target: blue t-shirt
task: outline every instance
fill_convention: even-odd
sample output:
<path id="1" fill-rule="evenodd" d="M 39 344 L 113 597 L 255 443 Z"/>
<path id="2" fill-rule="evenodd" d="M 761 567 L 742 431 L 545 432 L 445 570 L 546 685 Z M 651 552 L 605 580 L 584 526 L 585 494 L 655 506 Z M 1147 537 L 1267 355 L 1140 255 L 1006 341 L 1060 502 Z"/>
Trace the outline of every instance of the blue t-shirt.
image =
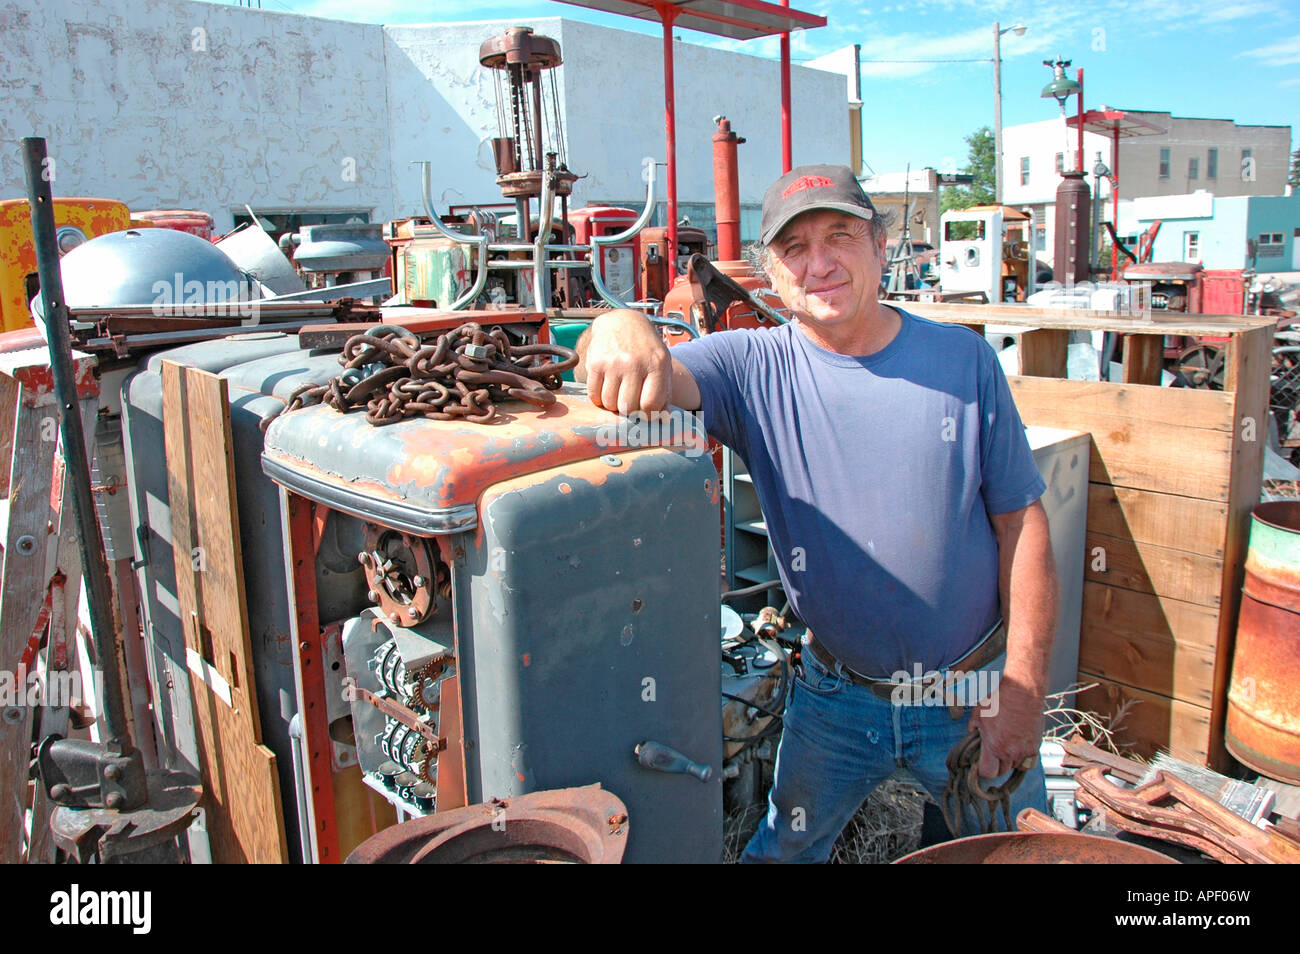
<path id="1" fill-rule="evenodd" d="M 932 322 L 897 309 L 903 323 L 894 340 L 873 356 L 847 357 L 816 346 L 793 323 L 776 329 L 719 332 L 672 348 L 672 353 L 692 374 L 700 389 L 704 428 L 744 459 L 758 494 L 785 589 L 794 610 L 832 654 L 858 673 L 879 677 L 942 668 L 963 656 L 999 617 L 997 544 L 988 515 L 1024 509 L 1046 490 L 996 355 L 982 337 L 963 327 Z"/>

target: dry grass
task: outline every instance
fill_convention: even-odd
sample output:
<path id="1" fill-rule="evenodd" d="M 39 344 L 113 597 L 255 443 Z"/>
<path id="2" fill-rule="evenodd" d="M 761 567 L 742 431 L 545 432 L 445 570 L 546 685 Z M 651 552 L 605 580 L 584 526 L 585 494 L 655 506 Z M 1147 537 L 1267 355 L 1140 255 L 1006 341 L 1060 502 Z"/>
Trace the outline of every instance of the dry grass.
<path id="1" fill-rule="evenodd" d="M 877 788 L 848 823 L 832 850 L 830 864 L 887 864 L 917 849 L 919 842 L 925 794 L 913 783 L 903 778 L 891 778 Z M 736 863 L 768 809 L 764 801 L 728 815 L 724 822 L 723 863 Z"/>
<path id="2" fill-rule="evenodd" d="M 1131 749 L 1133 744 L 1121 744 L 1116 741 L 1115 734 L 1120 730 L 1131 707 L 1136 704 L 1136 700 L 1126 699 L 1111 716 L 1103 716 L 1095 712 L 1065 706 L 1065 697 L 1097 687 L 1097 682 L 1084 685 L 1076 684 L 1059 693 L 1051 694 L 1046 697 L 1047 706 L 1045 713 L 1048 728 L 1043 737 L 1055 741 L 1064 741 L 1078 735 L 1088 742 L 1118 755 L 1125 755 L 1124 749 Z"/>

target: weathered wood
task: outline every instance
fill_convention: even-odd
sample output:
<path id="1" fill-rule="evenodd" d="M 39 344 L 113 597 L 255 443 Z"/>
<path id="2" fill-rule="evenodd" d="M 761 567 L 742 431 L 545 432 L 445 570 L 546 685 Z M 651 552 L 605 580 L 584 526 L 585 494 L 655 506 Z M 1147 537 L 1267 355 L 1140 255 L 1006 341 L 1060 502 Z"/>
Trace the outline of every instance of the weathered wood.
<path id="1" fill-rule="evenodd" d="M 1234 399 L 1232 394 L 1218 391 L 1168 388 L 1089 381 L 1078 381 L 1020 376 L 1011 376 L 1008 380 L 1017 408 L 1046 412 L 1056 409 L 1058 414 L 1075 422 L 1070 429 L 1090 430 L 1084 425 L 1095 416 L 1130 418 L 1188 429 L 1207 429 L 1228 432 L 1232 431 Z"/>
<path id="2" fill-rule="evenodd" d="M 1215 705 L 1211 723 L 1211 766 L 1224 771 L 1232 762 L 1223 744 L 1223 726 L 1226 718 L 1227 696 L 1248 542 L 1251 511 L 1259 501 L 1265 443 L 1268 431 L 1270 376 L 1275 328 L 1270 324 L 1235 336 L 1227 354 L 1225 386 L 1234 396 L 1232 461 L 1221 587 L 1223 595 L 1216 661 Z"/>
<path id="3" fill-rule="evenodd" d="M 1218 607 L 1221 602 L 1220 584 L 1223 571 L 1223 562 L 1215 558 L 1134 541 L 1130 538 L 1112 537 L 1090 532 L 1086 536 L 1087 555 L 1085 563 L 1085 579 L 1146 593 L 1153 593 L 1209 607 Z"/>
<path id="4" fill-rule="evenodd" d="M 1257 316 L 1188 314 L 1180 312 L 1150 311 L 1146 317 L 1138 316 L 1131 317 L 1108 311 L 1036 307 L 1023 305 L 919 302 L 907 304 L 908 312 L 933 320 L 964 324 L 975 323 L 1016 325 L 1026 327 L 1111 331 L 1165 335 L 1216 336 L 1226 337 L 1260 326 L 1274 327 L 1274 320 Z"/>
<path id="5" fill-rule="evenodd" d="M 1208 607 L 1091 582 L 1085 582 L 1078 668 L 1128 685 L 1208 707 L 1213 703 L 1217 611 Z"/>
<path id="6" fill-rule="evenodd" d="M 1163 349 L 1163 334 L 1129 334 L 1124 336 L 1124 356 L 1122 376 L 1123 383 L 1151 385 L 1157 386 L 1161 385 Z"/>
<path id="7" fill-rule="evenodd" d="M 72 488 L 65 478 L 65 466 L 61 453 L 54 462 L 54 487 L 60 490 L 58 510 L 51 509 L 51 526 L 55 528 L 47 566 L 47 577 L 62 572 L 64 579 L 61 596 L 53 598 L 47 643 L 43 655 L 45 671 L 55 670 L 54 645 L 56 639 L 68 647 L 68 657 L 72 657 L 75 640 L 79 639 L 78 628 L 82 574 L 80 543 L 73 515 Z M 31 836 L 26 859 L 28 863 L 52 863 L 55 857 L 55 846 L 49 824 L 54 805 L 45 795 L 43 785 L 35 788 L 32 806 Z M 68 737 L 71 711 L 67 706 L 42 706 L 39 712 L 39 738 L 57 734 Z M 79 401 L 83 433 L 93 435 L 99 400 L 91 398 Z M 93 448 L 87 448 L 88 466 Z M 133 730 L 133 739 L 140 737 Z"/>
<path id="8" fill-rule="evenodd" d="M 1096 687 L 1080 693 L 1076 702 L 1080 708 L 1096 712 L 1107 718 L 1113 717 L 1126 702 L 1131 702 L 1116 733 L 1117 741 L 1133 745 L 1123 754 L 1148 760 L 1159 750 L 1167 750 L 1177 758 L 1204 765 L 1210 757 L 1210 709 L 1118 683 L 1081 670 L 1079 677 L 1083 683 L 1099 683 Z"/>
<path id="9" fill-rule="evenodd" d="M 28 387 L 19 388 L 9 476 L 9 516 L 4 545 L 3 568 L 0 572 L 0 669 L 13 675 L 16 691 L 25 697 L 26 685 L 17 683 L 19 662 L 36 626 L 47 587 L 47 549 L 49 545 L 50 499 L 57 434 L 57 410 L 50 395 L 33 393 Z M 22 856 L 29 756 L 29 711 L 20 707 L 8 718 L 0 719 L 0 863 L 18 863 Z"/>
<path id="10" fill-rule="evenodd" d="M 1069 336 L 1068 330 L 1046 329 L 1027 330 L 1019 335 L 1018 350 L 1019 373 L 1023 375 L 1065 379 L 1066 378 Z"/>
<path id="11" fill-rule="evenodd" d="M 1088 526 L 1091 531 L 1114 537 L 1129 538 L 1137 542 L 1202 554 L 1221 559 L 1223 555 L 1223 536 L 1228 512 L 1227 503 L 1096 483 L 1089 484 Z"/>
<path id="12" fill-rule="evenodd" d="M 17 381 L 6 375 L 0 374 L 0 461 L 4 461 L 0 468 L 0 499 L 8 497 L 10 475 L 10 462 L 12 461 L 20 386 Z"/>
<path id="13" fill-rule="evenodd" d="M 227 387 L 224 378 L 167 361 L 162 365 L 163 415 L 177 588 L 194 698 L 207 827 L 214 862 L 284 862 L 288 858 L 275 755 L 262 744 L 244 588 Z"/>

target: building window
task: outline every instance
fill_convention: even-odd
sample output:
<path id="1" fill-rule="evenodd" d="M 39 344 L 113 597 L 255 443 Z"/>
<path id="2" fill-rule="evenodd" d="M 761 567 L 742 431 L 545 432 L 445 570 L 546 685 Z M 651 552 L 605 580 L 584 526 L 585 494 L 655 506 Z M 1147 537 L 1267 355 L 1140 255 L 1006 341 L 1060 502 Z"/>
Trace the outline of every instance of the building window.
<path id="1" fill-rule="evenodd" d="M 1195 231 L 1187 231 L 1183 233 L 1184 243 L 1184 252 L 1183 259 L 1187 262 L 1192 262 L 1199 261 L 1200 256 L 1199 249 L 1199 232 Z"/>
<path id="2" fill-rule="evenodd" d="M 1055 154 L 1055 171 L 1057 175 L 1062 175 L 1064 170 L 1064 155 L 1061 151 Z"/>
<path id="3" fill-rule="evenodd" d="M 1191 157 L 1188 161 L 1188 180 L 1194 180 L 1199 178 L 1199 158 L 1195 157 Z"/>
<path id="4" fill-rule="evenodd" d="M 1284 251 L 1283 233 L 1277 232 L 1259 233 L 1257 248 L 1259 258 L 1281 258 Z"/>
<path id="5" fill-rule="evenodd" d="M 1170 177 L 1171 150 L 1167 147 L 1163 147 L 1160 151 L 1159 164 L 1159 179 L 1169 179 Z"/>
<path id="6" fill-rule="evenodd" d="M 1026 156 L 1020 158 L 1020 183 L 1023 187 L 1029 185 L 1030 177 L 1030 158 Z"/>
<path id="7" fill-rule="evenodd" d="M 1210 148 L 1207 152 L 1207 158 L 1206 175 L 1207 179 L 1217 179 L 1218 163 L 1218 148 Z"/>

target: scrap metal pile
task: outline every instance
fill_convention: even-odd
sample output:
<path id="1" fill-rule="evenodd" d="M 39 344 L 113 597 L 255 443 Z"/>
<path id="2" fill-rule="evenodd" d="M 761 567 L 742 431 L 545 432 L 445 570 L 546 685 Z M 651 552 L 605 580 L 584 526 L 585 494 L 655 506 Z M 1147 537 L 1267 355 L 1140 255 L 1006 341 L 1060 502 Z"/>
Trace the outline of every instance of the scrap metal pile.
<path id="1" fill-rule="evenodd" d="M 348 340 L 339 359 L 345 371 L 322 385 L 308 385 L 293 391 L 287 411 L 323 401 L 342 413 L 365 406 L 367 421 L 376 427 L 419 415 L 433 420 L 458 420 L 486 424 L 497 418 L 497 404 L 514 398 L 544 408 L 556 402 L 553 392 L 561 387 L 561 374 L 577 365 L 578 358 L 574 350 L 551 344 L 514 344 L 499 326 L 486 331 L 478 324 L 468 321 L 429 344 L 407 329 L 382 325 Z"/>

